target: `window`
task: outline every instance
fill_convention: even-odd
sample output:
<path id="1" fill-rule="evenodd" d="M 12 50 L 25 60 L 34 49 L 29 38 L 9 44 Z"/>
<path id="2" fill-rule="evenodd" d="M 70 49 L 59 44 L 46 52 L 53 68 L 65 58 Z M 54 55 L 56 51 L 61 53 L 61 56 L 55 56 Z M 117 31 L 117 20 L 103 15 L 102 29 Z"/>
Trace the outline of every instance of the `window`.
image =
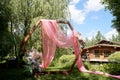
<path id="1" fill-rule="evenodd" d="M 109 56 L 111 52 L 108 50 L 104 50 L 104 56 L 107 57 Z"/>
<path id="2" fill-rule="evenodd" d="M 99 50 L 94 50 L 94 53 L 95 57 L 99 57 Z"/>

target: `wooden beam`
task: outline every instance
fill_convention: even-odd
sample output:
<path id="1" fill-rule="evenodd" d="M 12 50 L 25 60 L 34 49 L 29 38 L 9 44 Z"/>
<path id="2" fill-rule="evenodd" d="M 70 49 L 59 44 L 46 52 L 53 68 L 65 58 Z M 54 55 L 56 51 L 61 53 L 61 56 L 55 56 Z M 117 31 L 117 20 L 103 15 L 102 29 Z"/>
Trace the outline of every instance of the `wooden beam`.
<path id="1" fill-rule="evenodd" d="M 21 50 L 20 51 L 22 50 L 23 52 L 25 49 L 25 47 L 24 46 L 27 41 L 35 30 L 40 23 L 40 20 L 38 20 L 30 31 L 23 40 L 20 46 Z"/>
<path id="2" fill-rule="evenodd" d="M 75 30 L 74 29 L 70 22 L 69 21 L 57 20 L 58 23 L 68 24 L 68 26 L 69 26 L 71 30 Z"/>

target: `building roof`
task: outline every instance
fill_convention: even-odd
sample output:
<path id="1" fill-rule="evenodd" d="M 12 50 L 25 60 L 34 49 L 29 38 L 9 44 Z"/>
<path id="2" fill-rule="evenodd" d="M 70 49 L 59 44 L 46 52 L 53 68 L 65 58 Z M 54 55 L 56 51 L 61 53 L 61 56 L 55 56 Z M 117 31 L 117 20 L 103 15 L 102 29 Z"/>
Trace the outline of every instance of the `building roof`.
<path id="1" fill-rule="evenodd" d="M 100 40 L 102 41 L 97 42 L 97 44 L 107 44 L 116 45 L 120 45 L 120 43 L 118 42 L 109 41 L 105 40 Z"/>
<path id="2" fill-rule="evenodd" d="M 111 47 L 116 48 L 120 48 L 120 46 L 116 45 L 112 45 L 104 44 L 96 44 L 98 45 L 94 45 L 86 48 L 84 49 L 88 49 L 98 47 Z"/>
<path id="3" fill-rule="evenodd" d="M 109 41 L 105 40 L 101 40 L 101 41 L 94 45 L 89 47 L 84 48 L 84 50 L 86 50 L 98 47 L 107 47 L 116 48 L 120 49 L 120 43 Z"/>

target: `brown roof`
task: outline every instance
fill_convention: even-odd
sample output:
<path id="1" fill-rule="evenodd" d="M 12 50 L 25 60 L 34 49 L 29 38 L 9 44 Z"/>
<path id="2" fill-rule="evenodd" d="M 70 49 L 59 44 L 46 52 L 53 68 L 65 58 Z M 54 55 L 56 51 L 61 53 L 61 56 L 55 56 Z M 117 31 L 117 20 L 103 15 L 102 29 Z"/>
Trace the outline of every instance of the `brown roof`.
<path id="1" fill-rule="evenodd" d="M 101 41 L 94 45 L 89 47 L 84 48 L 84 50 L 93 48 L 98 47 L 109 47 L 116 48 L 120 49 L 120 43 L 116 42 L 109 41 L 105 40 L 101 40 Z"/>
<path id="2" fill-rule="evenodd" d="M 102 44 L 96 44 L 98 45 L 94 45 L 89 47 L 83 48 L 86 49 L 90 49 L 96 47 L 111 47 L 116 48 L 120 48 L 120 46 L 118 45 L 114 45 Z"/>
<path id="3" fill-rule="evenodd" d="M 102 41 L 97 42 L 97 44 L 107 44 L 116 45 L 120 45 L 120 43 L 118 42 L 109 41 L 105 40 L 100 40 Z"/>

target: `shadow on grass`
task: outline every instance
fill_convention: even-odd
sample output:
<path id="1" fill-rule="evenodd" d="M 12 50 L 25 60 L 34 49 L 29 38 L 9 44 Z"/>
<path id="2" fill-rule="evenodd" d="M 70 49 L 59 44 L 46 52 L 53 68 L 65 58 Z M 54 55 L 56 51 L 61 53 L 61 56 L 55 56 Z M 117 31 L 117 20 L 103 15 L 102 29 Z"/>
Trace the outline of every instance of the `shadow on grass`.
<path id="1" fill-rule="evenodd" d="M 118 80 L 116 79 L 112 79 L 114 78 L 107 77 L 100 75 L 96 75 L 87 73 L 79 72 L 77 68 L 75 67 L 71 73 L 67 76 L 62 74 L 47 74 L 40 76 L 37 78 L 31 77 L 33 76 L 28 76 L 24 75 L 24 69 L 22 68 L 6 69 L 0 69 L 0 80 Z M 52 68 L 49 68 L 49 70 L 52 69 Z M 56 69 L 58 68 L 53 68 L 55 69 Z"/>

